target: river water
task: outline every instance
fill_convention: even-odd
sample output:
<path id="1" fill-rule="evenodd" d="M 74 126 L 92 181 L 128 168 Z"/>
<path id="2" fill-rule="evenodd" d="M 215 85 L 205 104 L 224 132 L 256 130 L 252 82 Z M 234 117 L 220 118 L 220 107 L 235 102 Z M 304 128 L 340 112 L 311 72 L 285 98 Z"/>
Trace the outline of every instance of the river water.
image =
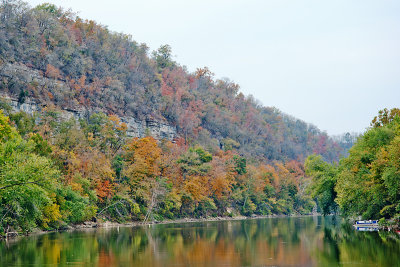
<path id="1" fill-rule="evenodd" d="M 358 232 L 350 225 L 335 217 L 314 217 L 274 218 L 211 222 L 157 225 L 138 227 L 122 227 L 118 228 L 44 234 L 0 242 L 0 266 L 103 266 L 107 267 L 118 266 L 177 266 L 391 266 L 400 266 L 400 236 L 392 232 Z"/>

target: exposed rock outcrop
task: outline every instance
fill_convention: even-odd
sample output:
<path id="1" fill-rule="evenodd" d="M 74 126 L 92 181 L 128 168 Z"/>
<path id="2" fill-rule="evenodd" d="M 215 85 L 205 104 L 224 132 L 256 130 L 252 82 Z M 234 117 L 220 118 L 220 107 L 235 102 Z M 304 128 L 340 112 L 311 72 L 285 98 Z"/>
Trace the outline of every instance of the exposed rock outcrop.
<path id="1" fill-rule="evenodd" d="M 46 105 L 42 103 L 42 99 L 36 99 L 32 97 L 26 97 L 22 103 L 14 95 L 22 89 L 14 87 L 14 90 L 5 89 L 4 78 L 8 83 L 11 81 L 19 86 L 34 84 L 38 88 L 52 86 L 54 94 L 59 90 L 71 90 L 65 82 L 58 80 L 46 78 L 42 75 L 40 71 L 29 68 L 23 65 L 6 63 L 0 66 L 0 82 L 3 82 L 0 88 L 0 97 L 6 100 L 15 112 L 22 111 L 32 115 L 37 112 L 40 112 Z M 128 128 L 127 135 L 131 137 L 142 137 L 150 135 L 159 140 L 165 139 L 172 140 L 177 137 L 177 132 L 176 127 L 170 125 L 165 121 L 158 120 L 150 116 L 145 119 L 140 119 L 129 116 L 120 116 L 121 120 L 126 123 Z M 77 120 L 87 118 L 90 114 L 101 111 L 107 114 L 107 111 L 99 110 L 89 110 L 76 104 L 63 105 L 59 102 L 53 101 L 56 106 L 61 109 L 61 118 L 66 120 L 73 118 Z"/>

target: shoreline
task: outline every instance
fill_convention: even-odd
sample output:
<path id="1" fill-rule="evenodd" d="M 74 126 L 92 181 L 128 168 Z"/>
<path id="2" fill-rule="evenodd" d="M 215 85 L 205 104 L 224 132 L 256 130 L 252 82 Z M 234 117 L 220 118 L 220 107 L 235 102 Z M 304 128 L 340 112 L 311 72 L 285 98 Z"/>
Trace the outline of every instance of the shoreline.
<path id="1" fill-rule="evenodd" d="M 120 227 L 135 227 L 156 225 L 163 224 L 190 223 L 206 222 L 229 221 L 234 221 L 255 219 L 274 218 L 299 217 L 320 216 L 320 214 L 311 214 L 301 215 L 295 214 L 293 215 L 268 215 L 246 216 L 237 216 L 231 217 L 227 216 L 221 217 L 197 218 L 185 218 L 170 220 L 141 222 L 143 221 L 135 221 L 123 223 L 113 222 L 109 221 L 101 222 L 93 222 L 89 221 L 74 225 L 69 225 L 65 228 L 50 230 L 43 230 L 35 229 L 31 232 L 23 234 L 12 232 L 11 235 L 5 236 L 0 236 L 0 241 L 4 240 L 7 241 L 14 240 L 18 239 L 22 237 L 27 237 L 57 232 L 59 233 L 64 232 L 82 231 L 100 229 L 108 229 Z"/>
<path id="2" fill-rule="evenodd" d="M 323 216 L 320 214 L 316 213 L 314 214 L 308 214 L 300 215 L 302 214 L 280 215 L 267 215 L 237 216 L 231 217 L 227 216 L 221 217 L 195 218 L 183 218 L 171 220 L 157 221 L 149 221 L 145 222 L 141 221 L 134 221 L 122 223 L 108 221 L 100 222 L 95 222 L 87 221 L 80 224 L 73 225 L 69 225 L 64 228 L 49 230 L 45 230 L 35 229 L 31 232 L 23 234 L 24 233 L 17 233 L 13 232 L 13 234 L 9 236 L 0 236 L 0 241 L 13 242 L 25 237 L 37 236 L 45 234 L 54 233 L 58 233 L 80 231 L 88 231 L 100 229 L 110 229 L 122 227 L 139 227 L 156 225 L 161 224 L 171 224 L 194 223 L 210 222 L 227 221 L 233 221 L 248 220 L 272 218 L 306 217 Z M 390 231 L 395 231 L 399 233 L 400 226 L 393 226 L 391 227 L 382 227 L 383 230 Z"/>
<path id="3" fill-rule="evenodd" d="M 70 231 L 84 229 L 108 228 L 123 227 L 129 227 L 146 226 L 164 224 L 189 223 L 208 222 L 227 221 L 231 221 L 248 220 L 255 219 L 276 218 L 295 217 L 299 217 L 320 216 L 320 214 L 311 214 L 299 215 L 295 214 L 293 215 L 268 215 L 246 216 L 238 216 L 232 217 L 226 216 L 220 217 L 198 218 L 184 218 L 171 220 L 157 221 L 150 221 L 146 222 L 138 221 L 122 223 L 106 221 L 106 222 L 95 223 L 93 222 L 85 222 L 82 224 L 72 226 L 72 228 L 66 230 L 66 231 Z M 58 231 L 64 231 L 64 230 L 55 230 Z M 44 231 L 47 232 L 52 232 L 50 231 Z"/>

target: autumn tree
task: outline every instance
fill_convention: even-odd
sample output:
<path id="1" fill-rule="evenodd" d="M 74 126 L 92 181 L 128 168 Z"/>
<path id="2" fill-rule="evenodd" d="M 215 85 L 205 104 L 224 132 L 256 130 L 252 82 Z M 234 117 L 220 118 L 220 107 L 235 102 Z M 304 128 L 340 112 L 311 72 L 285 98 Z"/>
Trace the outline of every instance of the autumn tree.
<path id="1" fill-rule="evenodd" d="M 377 116 L 375 116 L 370 125 L 375 128 L 380 127 L 387 125 L 394 120 L 396 116 L 399 117 L 400 117 L 400 109 L 396 108 L 389 110 L 385 108 L 385 109 L 379 111 Z"/>
<path id="2" fill-rule="evenodd" d="M 127 162 L 127 166 L 123 171 L 123 175 L 127 177 L 130 188 L 130 194 L 133 199 L 141 204 L 143 204 L 147 211 L 144 218 L 145 222 L 149 217 L 154 207 L 156 207 L 160 200 L 162 199 L 166 192 L 166 183 L 164 178 L 160 177 L 160 169 L 159 165 L 160 163 L 161 151 L 155 139 L 151 137 L 140 138 L 134 138 L 125 146 L 125 157 Z"/>

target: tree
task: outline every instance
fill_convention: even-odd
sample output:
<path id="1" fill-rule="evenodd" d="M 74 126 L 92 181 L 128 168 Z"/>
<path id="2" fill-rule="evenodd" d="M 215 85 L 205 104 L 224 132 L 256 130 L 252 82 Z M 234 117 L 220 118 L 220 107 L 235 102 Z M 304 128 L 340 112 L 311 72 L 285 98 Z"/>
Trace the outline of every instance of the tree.
<path id="1" fill-rule="evenodd" d="M 13 230 L 18 230 L 29 231 L 38 224 L 46 226 L 49 221 L 57 221 L 60 217 L 58 206 L 51 194 L 57 184 L 57 180 L 60 174 L 49 159 L 38 155 L 34 153 L 35 149 L 33 140 L 27 141 L 23 140 L 17 133 L 15 129 L 8 124 L 8 119 L 0 112 L 0 145 L 0 215 L 1 219 L 0 224 L 0 232 L 7 232 Z"/>
<path id="2" fill-rule="evenodd" d="M 154 207 L 159 203 L 161 198 L 165 195 L 166 189 L 165 180 L 160 175 L 160 166 L 159 168 L 161 154 L 161 150 L 158 146 L 157 141 L 152 137 L 139 138 L 134 138 L 125 146 L 125 156 L 127 164 L 122 174 L 127 177 L 130 188 L 131 197 L 139 203 L 143 203 L 147 210 L 144 220 L 146 221 L 149 217 Z"/>
<path id="3" fill-rule="evenodd" d="M 400 117 L 397 113 L 397 108 L 390 111 L 384 110 L 379 112 L 378 121 L 376 116 L 371 123 L 376 125 L 359 138 L 357 142 L 349 151 L 349 156 L 340 162 L 340 171 L 338 174 L 338 183 L 336 187 L 338 196 L 337 201 L 346 215 L 360 215 L 365 218 L 378 218 L 382 217 L 389 218 L 396 216 L 400 213 L 398 178 L 400 173 L 397 155 L 399 154 L 398 150 L 400 127 Z"/>
<path id="4" fill-rule="evenodd" d="M 342 213 L 348 216 L 360 216 L 366 219 L 391 218 L 400 219 L 400 189 L 399 184 L 400 171 L 399 167 L 400 119 L 398 109 L 387 110 L 383 109 L 371 123 L 371 128 L 361 136 L 350 150 L 348 157 L 342 159 L 338 166 L 324 162 L 319 156 L 309 156 L 305 164 L 307 174 L 312 176 L 311 191 L 318 200 L 324 214 L 336 210 L 338 204 Z"/>
<path id="5" fill-rule="evenodd" d="M 337 194 L 335 188 L 337 181 L 336 175 L 337 173 L 337 167 L 329 164 L 323 161 L 321 156 L 311 155 L 306 159 L 305 164 L 306 174 L 312 177 L 312 181 L 310 186 L 311 192 L 312 197 L 317 199 L 319 205 L 323 214 L 326 215 L 337 212 L 338 207 L 336 202 L 335 202 Z"/>
<path id="6" fill-rule="evenodd" d="M 61 76 L 59 69 L 58 69 L 50 64 L 47 64 L 47 66 L 45 74 L 47 77 L 55 79 L 59 79 Z"/>
<path id="7" fill-rule="evenodd" d="M 377 116 L 375 116 L 370 125 L 373 127 L 381 127 L 389 124 L 396 116 L 399 117 L 400 117 L 400 109 L 396 108 L 389 110 L 385 108 L 385 109 L 379 111 L 379 115 Z"/>
<path id="8" fill-rule="evenodd" d="M 160 70 L 164 70 L 162 69 L 168 68 L 174 65 L 174 63 L 172 60 L 172 56 L 171 54 L 172 50 L 170 46 L 168 45 L 162 45 L 162 46 L 152 53 L 153 57 L 155 60 L 159 69 Z"/>
<path id="9" fill-rule="evenodd" d="M 3 115 L 3 110 L 0 110 L 0 141 L 4 141 L 3 142 L 10 138 L 12 138 L 16 135 L 16 131 L 15 128 L 11 127 L 9 123 L 9 119 L 8 117 Z"/>

